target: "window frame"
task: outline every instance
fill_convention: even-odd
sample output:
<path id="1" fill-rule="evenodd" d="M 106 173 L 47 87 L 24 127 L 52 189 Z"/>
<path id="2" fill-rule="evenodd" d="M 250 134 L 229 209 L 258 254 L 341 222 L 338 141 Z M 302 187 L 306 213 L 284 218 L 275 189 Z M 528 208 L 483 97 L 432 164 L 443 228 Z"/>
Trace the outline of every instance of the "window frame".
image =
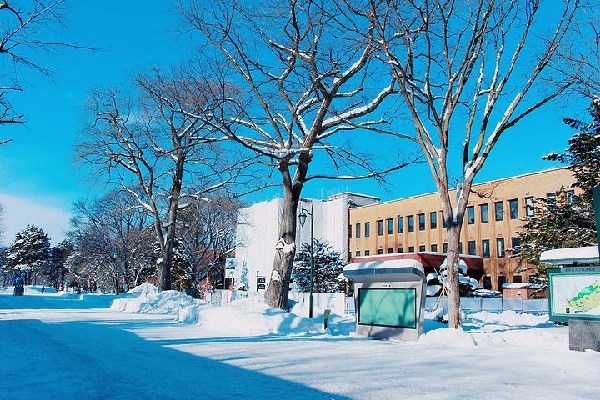
<path id="1" fill-rule="evenodd" d="M 437 213 L 435 210 L 434 212 L 430 212 L 430 229 L 437 229 Z"/>
<path id="2" fill-rule="evenodd" d="M 467 209 L 467 224 L 470 225 L 474 224 L 475 222 L 475 211 L 474 206 L 468 206 Z"/>
<path id="3" fill-rule="evenodd" d="M 519 203 L 517 198 L 513 199 L 508 200 L 509 210 L 509 217 L 511 220 L 518 219 L 519 217 Z"/>
<path id="4" fill-rule="evenodd" d="M 488 223 L 489 221 L 489 205 L 488 203 L 484 203 L 479 205 L 480 211 L 480 219 L 481 223 Z M 485 214 L 484 212 L 485 209 Z"/>
<path id="5" fill-rule="evenodd" d="M 482 239 L 482 258 L 491 258 L 490 241 L 489 239 Z"/>
<path id="6" fill-rule="evenodd" d="M 498 202 L 494 202 L 494 212 L 495 222 L 500 222 L 504 220 L 504 202 L 502 201 L 496 201 Z"/>
<path id="7" fill-rule="evenodd" d="M 420 231 L 424 231 L 426 228 L 425 213 L 419 213 L 418 215 L 417 213 L 418 221 L 418 230 Z"/>
<path id="8" fill-rule="evenodd" d="M 505 243 L 504 238 L 496 238 L 496 254 L 497 258 L 505 258 L 506 254 L 505 247 Z"/>

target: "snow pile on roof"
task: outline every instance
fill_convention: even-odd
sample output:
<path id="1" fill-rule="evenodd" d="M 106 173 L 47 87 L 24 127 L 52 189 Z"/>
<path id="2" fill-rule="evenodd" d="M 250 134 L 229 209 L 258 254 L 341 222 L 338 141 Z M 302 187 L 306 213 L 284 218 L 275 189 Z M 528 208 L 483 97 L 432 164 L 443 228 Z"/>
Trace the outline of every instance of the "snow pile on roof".
<path id="1" fill-rule="evenodd" d="M 588 246 L 590 247 L 570 248 L 563 248 L 548 250 L 541 253 L 540 261 L 544 263 L 559 265 L 568 265 L 576 263 L 582 264 L 589 263 L 598 263 L 599 259 L 598 246 Z"/>

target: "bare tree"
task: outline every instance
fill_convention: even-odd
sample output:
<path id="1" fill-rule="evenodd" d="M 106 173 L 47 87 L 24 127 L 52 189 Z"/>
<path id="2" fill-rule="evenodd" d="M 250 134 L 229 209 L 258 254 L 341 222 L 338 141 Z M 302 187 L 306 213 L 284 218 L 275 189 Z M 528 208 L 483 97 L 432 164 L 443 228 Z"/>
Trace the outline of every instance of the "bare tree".
<path id="1" fill-rule="evenodd" d="M 23 91 L 19 83 L 18 72 L 21 67 L 30 68 L 45 74 L 50 73 L 45 67 L 34 60 L 32 51 L 56 49 L 61 47 L 78 48 L 82 47 L 50 39 L 44 27 L 62 25 L 62 7 L 68 0 L 58 0 L 42 2 L 37 0 L 18 1 L 0 0 L 0 125 L 17 124 L 23 123 L 23 115 L 14 111 L 8 99 L 10 93 Z M 0 145 L 7 143 L 10 139 L 0 140 Z"/>
<path id="2" fill-rule="evenodd" d="M 79 157 L 99 168 L 98 172 L 104 174 L 124 188 L 151 217 L 157 242 L 160 248 L 160 256 L 158 260 L 158 286 L 163 290 L 171 289 L 170 269 L 173 261 L 173 254 L 179 210 L 187 204 L 191 198 L 205 195 L 224 186 L 239 176 L 240 171 L 229 164 L 235 158 L 235 154 L 225 152 L 214 138 L 207 119 L 213 113 L 214 102 L 208 89 L 210 82 L 175 74 L 172 78 L 166 78 L 157 72 L 153 78 L 141 77 L 136 80 L 137 97 L 123 98 L 115 90 L 94 95 L 91 108 L 96 119 L 89 127 L 87 140 L 79 145 Z M 187 190 L 184 181 L 201 188 L 193 192 Z"/>
<path id="3" fill-rule="evenodd" d="M 409 114 L 414 130 L 395 134 L 418 144 L 427 160 L 440 197 L 448 240 L 448 256 L 451 266 L 449 293 L 449 325 L 455 328 L 459 326 L 458 244 L 464 216 L 474 179 L 503 133 L 565 91 L 574 81 L 575 69 L 569 77 L 559 74 L 553 64 L 561 44 L 565 42 L 579 5 L 579 1 L 547 2 L 543 11 L 540 0 L 516 1 L 472 0 L 426 0 L 396 2 L 370 1 L 372 11 L 377 14 L 376 30 L 385 56 L 398 83 L 400 95 Z M 456 187 L 456 199 L 451 198 L 451 187 Z M 453 179 L 450 172 L 454 169 L 459 171 Z"/>
<path id="4" fill-rule="evenodd" d="M 137 285 L 142 277 L 155 273 L 156 268 L 152 251 L 155 240 L 149 228 L 150 224 L 147 214 L 138 208 L 136 202 L 125 191 L 113 190 L 98 200 L 90 201 L 80 200 L 74 204 L 74 216 L 71 221 L 71 229 L 68 234 L 70 239 L 74 246 L 74 250 L 69 257 L 68 264 L 71 274 L 81 279 L 93 279 L 105 287 L 110 286 L 118 293 L 121 281 Z"/>
<path id="5" fill-rule="evenodd" d="M 358 13 L 343 2 L 305 0 L 241 2 L 233 0 L 222 2 L 187 1 L 181 6 L 186 20 L 217 52 L 217 63 L 222 74 L 240 89 L 236 96 L 229 96 L 218 127 L 224 135 L 260 157 L 265 165 L 278 175 L 283 191 L 283 204 L 279 227 L 279 239 L 272 272 L 265 297 L 269 306 L 288 309 L 288 288 L 296 249 L 294 245 L 297 221 L 297 207 L 305 184 L 314 178 L 337 179 L 345 172 L 348 179 L 377 176 L 378 170 L 370 160 L 335 142 L 341 132 L 359 131 L 385 123 L 385 116 L 380 107 L 394 92 L 394 80 L 376 56 L 377 48 L 373 15 Z M 309 174 L 309 168 L 317 156 L 330 161 L 332 174 Z M 388 154 L 389 171 L 406 165 Z"/>
<path id="6" fill-rule="evenodd" d="M 209 273 L 222 273 L 225 263 L 225 258 L 231 255 L 235 248 L 235 236 L 238 210 L 241 206 L 238 200 L 226 193 L 221 192 L 202 199 L 197 199 L 182 211 L 180 222 L 179 235 L 183 253 L 194 268 L 195 279 L 201 279 Z"/>

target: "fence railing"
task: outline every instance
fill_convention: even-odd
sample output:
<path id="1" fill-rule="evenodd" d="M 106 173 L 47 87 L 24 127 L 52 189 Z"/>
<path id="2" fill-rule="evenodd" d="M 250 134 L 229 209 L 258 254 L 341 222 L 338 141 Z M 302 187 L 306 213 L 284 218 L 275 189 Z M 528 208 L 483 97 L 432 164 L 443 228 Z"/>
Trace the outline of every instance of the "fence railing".
<path id="1" fill-rule="evenodd" d="M 499 311 L 548 312 L 548 299 L 491 298 L 467 297 L 462 297 L 460 304 L 461 309 L 469 311 Z M 314 293 L 313 300 L 314 308 L 316 312 L 321 312 L 325 309 L 331 309 L 331 311 L 339 315 L 353 315 L 355 311 L 354 308 L 354 300 L 352 297 L 348 298 L 342 293 Z M 205 301 L 218 305 L 229 303 L 233 300 L 255 295 L 256 293 L 242 291 L 216 290 L 213 292 L 206 293 Z M 445 297 L 427 297 L 425 304 L 425 311 L 432 311 L 442 307 L 447 310 L 449 300 Z M 289 292 L 290 306 L 298 304 L 308 308 L 309 298 L 309 293 L 297 292 Z"/>

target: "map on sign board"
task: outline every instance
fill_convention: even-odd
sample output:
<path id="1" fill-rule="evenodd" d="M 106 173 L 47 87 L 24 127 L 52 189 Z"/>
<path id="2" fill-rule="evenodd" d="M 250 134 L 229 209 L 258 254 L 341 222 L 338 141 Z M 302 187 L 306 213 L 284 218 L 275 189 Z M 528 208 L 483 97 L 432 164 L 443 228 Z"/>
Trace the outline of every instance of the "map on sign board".
<path id="1" fill-rule="evenodd" d="M 558 316 L 576 318 L 584 317 L 595 318 L 600 318 L 600 273 L 590 274 L 580 274 L 558 273 L 549 276 L 552 294 L 550 307 L 553 314 Z"/>

